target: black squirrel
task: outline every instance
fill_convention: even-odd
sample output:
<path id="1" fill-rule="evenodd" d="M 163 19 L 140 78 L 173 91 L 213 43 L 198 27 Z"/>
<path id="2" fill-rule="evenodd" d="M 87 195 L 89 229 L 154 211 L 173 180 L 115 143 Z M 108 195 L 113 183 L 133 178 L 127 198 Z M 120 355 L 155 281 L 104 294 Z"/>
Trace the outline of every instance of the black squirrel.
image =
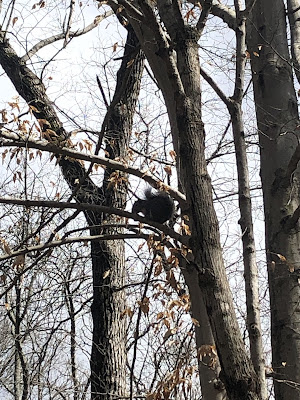
<path id="1" fill-rule="evenodd" d="M 163 223 L 172 218 L 175 209 L 173 200 L 168 193 L 160 191 L 154 193 L 151 188 L 147 188 L 144 192 L 145 199 L 138 199 L 133 205 L 132 212 L 137 213 L 141 212 L 146 218 L 155 222 Z"/>

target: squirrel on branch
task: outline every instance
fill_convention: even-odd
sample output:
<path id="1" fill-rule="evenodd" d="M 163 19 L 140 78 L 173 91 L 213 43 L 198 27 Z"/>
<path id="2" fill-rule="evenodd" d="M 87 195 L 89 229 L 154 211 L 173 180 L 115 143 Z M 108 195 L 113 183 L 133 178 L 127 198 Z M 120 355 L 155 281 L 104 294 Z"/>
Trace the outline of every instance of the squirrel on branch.
<path id="1" fill-rule="evenodd" d="M 141 212 L 146 218 L 155 222 L 163 223 L 171 219 L 174 214 L 175 209 L 173 200 L 169 194 L 161 191 L 153 192 L 151 188 L 147 188 L 144 192 L 145 199 L 138 199 L 133 205 L 132 212 L 137 213 Z"/>

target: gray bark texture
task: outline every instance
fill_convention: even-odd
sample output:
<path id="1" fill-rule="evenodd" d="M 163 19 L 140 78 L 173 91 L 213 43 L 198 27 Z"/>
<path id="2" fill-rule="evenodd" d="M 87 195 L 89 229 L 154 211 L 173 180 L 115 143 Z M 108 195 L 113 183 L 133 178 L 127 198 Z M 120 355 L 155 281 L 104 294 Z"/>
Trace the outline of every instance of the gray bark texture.
<path id="1" fill-rule="evenodd" d="M 299 214 L 299 173 L 297 152 L 299 140 L 299 125 L 297 99 L 295 93 L 287 39 L 285 7 L 282 0 L 265 0 L 256 2 L 248 22 L 247 35 L 248 50 L 250 51 L 261 154 L 261 176 L 263 188 L 268 268 L 271 309 L 272 350 L 275 396 L 276 400 L 300 399 L 300 311 L 299 304 L 300 292 L 299 279 L 300 253 Z"/>
<path id="2" fill-rule="evenodd" d="M 231 113 L 238 175 L 239 191 L 239 205 L 241 216 L 239 223 L 241 227 L 242 235 L 244 268 L 247 314 L 247 326 L 249 337 L 251 359 L 259 378 L 260 396 L 262 400 L 267 400 L 267 391 L 265 375 L 265 364 L 262 341 L 262 334 L 260 316 L 258 272 L 256 260 L 256 252 L 253 227 L 250 188 L 246 148 L 241 104 L 235 104 Z"/>
<path id="3" fill-rule="evenodd" d="M 223 378 L 228 396 L 232 400 L 259 399 L 257 376 L 245 350 L 234 311 L 233 302 L 224 267 L 220 242 L 217 218 L 213 207 L 211 182 L 206 167 L 203 123 L 201 117 L 201 103 L 200 70 L 198 54 L 198 32 L 193 28 L 186 25 L 177 2 L 158 0 L 157 4 L 160 17 L 171 40 L 169 41 L 152 8 L 154 4 L 147 1 L 138 1 L 134 3 L 137 7 L 133 9 L 124 2 L 125 8 L 165 99 L 173 135 L 173 141 L 178 157 L 178 174 L 181 186 L 186 193 L 188 209 L 184 211 L 190 216 L 192 232 L 190 243 L 196 263 L 190 266 L 195 269 L 198 284 L 203 294 L 203 298 L 219 355 Z M 193 295 L 200 292 L 190 290 L 192 306 L 200 300 Z"/>

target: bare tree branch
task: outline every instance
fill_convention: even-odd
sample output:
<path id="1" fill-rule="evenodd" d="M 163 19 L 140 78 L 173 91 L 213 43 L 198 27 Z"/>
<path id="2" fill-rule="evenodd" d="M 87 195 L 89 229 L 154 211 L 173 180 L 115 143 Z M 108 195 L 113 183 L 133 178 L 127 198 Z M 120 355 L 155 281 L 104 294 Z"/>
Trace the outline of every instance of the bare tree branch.
<path id="1" fill-rule="evenodd" d="M 107 167 L 134 175 L 142 179 L 157 189 L 163 189 L 168 192 L 182 205 L 185 201 L 185 197 L 183 194 L 167 185 L 153 178 L 148 172 L 140 170 L 110 159 L 99 156 L 84 154 L 65 147 L 60 147 L 52 143 L 49 143 L 45 141 L 34 141 L 30 139 L 24 141 L 20 140 L 20 136 L 16 134 L 2 130 L 0 132 L 0 136 L 11 141 L 4 141 L 0 142 L 0 147 L 13 147 L 32 148 L 53 153 L 54 154 L 79 160 L 90 162 L 90 163 L 103 165 Z"/>
<path id="2" fill-rule="evenodd" d="M 160 230 L 171 237 L 186 245 L 188 245 L 189 238 L 182 236 L 167 226 L 147 219 L 137 214 L 133 214 L 129 212 L 116 208 L 98 205 L 85 203 L 79 203 L 59 202 L 55 201 L 35 200 L 27 200 L 7 198 L 0 197 L 0 204 L 12 204 L 24 206 L 29 207 L 44 207 L 58 209 L 74 209 L 84 211 L 88 210 L 93 211 L 98 213 L 113 214 L 123 217 L 127 218 L 131 218 L 140 222 L 151 225 Z"/>
<path id="3" fill-rule="evenodd" d="M 205 26 L 209 15 L 211 11 L 212 7 L 213 0 L 206 0 L 203 5 L 202 7 L 202 11 L 198 21 L 196 27 L 200 35 L 201 35 Z"/>
<path id="4" fill-rule="evenodd" d="M 70 10 L 68 18 L 67 25 L 65 33 L 65 37 L 63 47 L 65 48 L 69 40 L 70 32 L 72 21 L 73 16 L 75 7 L 75 0 L 70 0 L 70 7 L 69 5 Z"/>
<path id="5" fill-rule="evenodd" d="M 42 40 L 32 47 L 25 55 L 21 57 L 21 60 L 25 62 L 27 61 L 41 49 L 60 40 L 63 40 L 66 36 L 66 34 L 62 32 L 45 39 Z M 102 20 L 103 20 L 114 14 L 115 13 L 111 10 L 107 11 L 102 15 L 97 16 L 92 23 L 87 26 L 83 29 L 73 32 L 69 31 L 68 38 L 72 38 L 80 36 L 85 34 L 89 32 L 98 26 Z M 65 43 L 64 46 L 65 48 Z"/>

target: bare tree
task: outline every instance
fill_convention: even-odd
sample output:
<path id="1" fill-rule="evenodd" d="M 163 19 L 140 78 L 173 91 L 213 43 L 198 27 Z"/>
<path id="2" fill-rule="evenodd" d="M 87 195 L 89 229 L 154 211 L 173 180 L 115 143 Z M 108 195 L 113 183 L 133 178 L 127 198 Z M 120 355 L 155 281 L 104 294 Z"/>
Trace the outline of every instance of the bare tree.
<path id="1" fill-rule="evenodd" d="M 93 399 L 108 398 L 125 395 L 125 365 L 126 361 L 125 342 L 125 319 L 120 318 L 125 308 L 125 298 L 123 290 L 119 290 L 124 284 L 124 245 L 122 240 L 116 241 L 91 242 L 91 254 L 93 274 L 93 301 L 92 305 L 93 331 L 91 362 L 91 390 Z M 101 148 L 103 137 L 106 136 L 106 150 L 110 159 L 124 158 L 130 136 L 134 109 L 139 91 L 140 81 L 143 68 L 143 56 L 132 28 L 128 26 L 128 38 L 117 81 L 115 95 L 108 109 L 98 140 L 95 152 L 98 153 Z M 7 31 L 1 31 L 1 65 L 19 93 L 28 103 L 42 127 L 42 135 L 51 142 L 67 144 L 68 134 L 60 121 L 52 103 L 46 94 L 46 89 L 42 82 L 26 65 L 27 56 L 23 59 L 17 55 L 6 37 Z M 106 168 L 102 187 L 97 187 L 89 177 L 91 167 L 87 171 L 75 160 L 60 157 L 59 162 L 64 176 L 77 202 L 111 206 L 116 206 L 121 209 L 125 207 L 127 179 L 125 175 L 112 176 L 112 171 Z M 112 234 L 116 229 L 110 225 L 117 221 L 113 218 L 110 222 L 105 214 L 86 210 L 85 214 L 92 236 L 101 233 Z M 17 341 L 16 346 L 16 372 L 22 369 L 23 379 L 16 378 L 17 385 L 15 391 L 16 398 L 28 398 L 27 367 L 22 361 L 22 354 Z M 68 307 L 71 324 L 74 312 L 69 298 Z M 16 341 L 19 336 L 18 320 L 15 321 Z M 72 372 L 73 384 L 77 386 L 74 368 Z M 71 339 L 74 343 L 74 325 L 71 334 Z M 45 41 L 40 47 L 47 45 L 51 41 Z M 107 219 L 107 227 L 102 223 Z M 56 40 L 63 38 L 59 34 Z"/>
<path id="2" fill-rule="evenodd" d="M 74 250 L 80 242 L 90 242 L 93 286 L 91 311 L 93 324 L 89 378 L 78 370 L 78 328 L 76 317 L 81 310 L 75 299 L 81 287 L 75 285 L 76 255 L 67 262 L 73 267 L 60 284 L 69 339 L 70 387 L 64 387 L 57 376 L 55 390 L 67 393 L 71 390 L 75 399 L 85 398 L 90 384 L 92 399 L 131 398 L 145 395 L 149 399 L 170 398 L 191 398 L 199 393 L 189 352 L 196 355 L 203 399 L 267 399 L 260 307 L 260 298 L 252 210 L 248 157 L 248 144 L 258 139 L 247 131 L 249 116 L 243 114 L 244 100 L 253 82 L 260 152 L 272 323 L 272 374 L 276 399 L 299 398 L 299 348 L 298 221 L 299 215 L 298 172 L 298 110 L 292 71 L 298 74 L 297 31 L 298 2 L 287 1 L 287 14 L 283 0 L 234 1 L 231 8 L 215 0 L 186 1 L 110 0 L 104 5 L 98 2 L 104 13 L 83 29 L 72 29 L 77 8 L 72 0 L 67 11 L 61 32 L 43 39 L 19 56 L 14 36 L 22 42 L 22 36 L 10 32 L 17 23 L 14 4 L 6 4 L 0 36 L 0 64 L 19 94 L 27 103 L 37 125 L 24 121 L 24 115 L 16 115 L 10 123 L 6 110 L 2 110 L 2 131 L 3 161 L 9 155 L 15 164 L 12 181 L 18 181 L 23 177 L 16 168 L 21 155 L 31 159 L 30 151 L 36 148 L 37 154 L 52 153 L 70 190 L 66 202 L 34 198 L 26 188 L 21 199 L 0 197 L 3 207 L 23 206 L 24 210 L 42 207 L 51 214 L 30 232 L 24 228 L 21 238 L 2 242 L 6 254 L 0 258 L 5 263 L 13 262 L 14 270 L 4 285 L 7 309 L 14 335 L 14 388 L 7 386 L 15 398 L 30 398 L 32 382 L 30 366 L 22 340 L 22 328 L 25 324 L 26 292 L 22 287 L 22 279 L 34 272 L 35 260 L 28 266 L 24 260 L 24 254 L 35 254 L 39 263 L 62 245 Z M 107 56 L 120 62 L 114 94 L 111 100 L 106 87 L 110 85 L 105 64 L 106 81 L 98 77 L 97 83 L 105 117 L 97 132 L 81 128 L 79 121 L 83 116 L 72 118 L 46 94 L 45 75 L 49 59 L 38 74 L 31 59 L 48 44 L 63 43 L 58 54 L 113 13 L 116 30 L 126 28 L 127 37 L 124 53 L 121 57 Z M 246 309 L 243 322 L 249 333 L 242 335 L 230 286 L 230 276 L 226 272 L 220 232 L 213 195 L 218 199 L 217 185 L 222 186 L 227 178 L 224 173 L 218 185 L 213 184 L 207 170 L 207 163 L 233 153 L 236 157 L 237 179 L 236 193 L 238 197 L 246 294 Z M 128 194 L 134 195 L 138 177 L 158 189 L 168 191 L 179 203 L 177 219 L 166 226 L 124 211 Z M 233 55 L 224 54 L 234 71 L 226 70 L 227 84 L 222 88 L 215 73 L 219 50 L 209 53 L 215 65 L 201 68 L 199 55 L 206 51 L 204 43 L 209 25 L 216 29 L 220 19 L 226 35 L 234 36 Z M 202 109 L 203 89 L 201 74 L 223 103 L 223 108 L 222 133 L 208 159 Z M 150 254 L 143 263 L 141 248 L 129 243 L 131 250 L 127 253 L 124 244 L 125 238 L 146 240 Z M 86 226 L 68 231 L 62 238 L 54 236 L 58 232 L 63 232 L 80 212 L 84 212 Z M 136 250 L 140 261 L 134 261 L 136 280 L 125 270 L 125 254 L 129 259 Z M 54 232 L 45 234 L 45 228 L 58 219 L 64 209 L 70 210 Z M 185 337 L 179 328 L 190 311 L 192 318 Z M 82 131 L 85 143 L 74 149 L 73 137 Z M 286 17 L 290 22 L 292 51 L 288 48 Z M 129 372 L 126 376 L 126 335 L 129 339 Z M 102 165 L 101 184 L 96 184 L 93 175 Z M 147 61 L 142 93 L 140 89 L 145 56 Z M 41 231 L 45 236 L 42 244 L 32 241 Z M 143 100 L 155 92 L 153 105 Z M 176 168 L 179 192 L 171 173 Z M 67 128 L 67 117 L 77 129 Z M 141 224 L 130 224 L 127 218 L 132 217 Z M 161 296 L 161 306 L 150 306 Z M 111 47 L 113 55 L 120 44 L 116 42 Z M 157 341 L 151 343 L 151 333 L 157 334 Z M 130 187 L 128 173 L 135 177 Z M 130 299 L 130 305 L 126 305 L 125 290 Z M 44 1 L 34 6 L 45 9 Z M 56 365 L 56 353 L 49 362 Z M 17 100 L 11 107 L 19 111 Z M 194 331 L 196 347 L 190 338 Z M 247 59 L 251 64 L 251 71 L 247 67 Z M 245 90 L 245 75 L 249 84 Z M 14 121 L 18 128 L 10 129 Z M 23 227 L 30 226 L 28 218 Z M 147 383 L 140 383 L 148 375 Z M 91 299 L 86 295 L 86 306 Z M 197 387 L 193 393 L 190 385 Z"/>

